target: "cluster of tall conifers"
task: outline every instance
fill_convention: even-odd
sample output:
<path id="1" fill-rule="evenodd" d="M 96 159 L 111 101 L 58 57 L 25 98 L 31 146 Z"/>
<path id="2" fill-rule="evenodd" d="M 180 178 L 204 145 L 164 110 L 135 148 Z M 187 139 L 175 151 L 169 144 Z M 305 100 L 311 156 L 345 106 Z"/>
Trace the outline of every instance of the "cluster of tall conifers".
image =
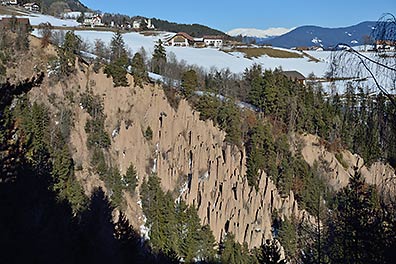
<path id="1" fill-rule="evenodd" d="M 116 32 L 113 37 L 109 47 L 110 53 L 109 63 L 106 63 L 105 72 L 108 76 L 113 76 L 113 81 L 115 86 L 128 86 L 128 82 L 126 76 L 128 68 L 129 69 L 134 78 L 134 86 L 138 86 L 143 88 L 143 83 L 148 82 L 148 77 L 145 60 L 143 52 L 136 52 L 131 59 L 126 48 L 123 38 L 120 32 Z M 155 73 L 160 73 L 166 60 L 166 53 L 161 41 L 161 39 L 155 47 L 152 60 L 151 61 L 151 70 Z M 97 40 L 95 43 L 95 48 L 94 52 L 98 55 L 97 63 L 104 63 L 103 59 L 107 57 L 105 50 L 107 49 L 104 43 Z"/>

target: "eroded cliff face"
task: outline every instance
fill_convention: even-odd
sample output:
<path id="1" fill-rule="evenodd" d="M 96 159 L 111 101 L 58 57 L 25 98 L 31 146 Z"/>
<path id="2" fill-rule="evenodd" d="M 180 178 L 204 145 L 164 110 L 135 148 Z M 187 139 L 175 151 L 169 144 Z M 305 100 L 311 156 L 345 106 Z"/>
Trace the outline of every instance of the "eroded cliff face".
<path id="1" fill-rule="evenodd" d="M 304 146 L 301 152 L 308 164 L 312 166 L 316 162 L 327 169 L 324 173 L 329 185 L 338 190 L 344 187 L 348 184 L 350 176 L 354 174 L 356 168 L 363 175 L 367 183 L 376 185 L 379 192 L 383 196 L 394 200 L 396 193 L 396 177 L 395 170 L 390 165 L 379 162 L 376 162 L 370 166 L 366 166 L 364 161 L 358 154 L 353 154 L 347 150 L 340 151 L 338 158 L 337 158 L 335 153 L 330 152 L 320 143 L 320 139 L 313 135 L 305 135 L 300 137 L 302 140 Z"/>
<path id="2" fill-rule="evenodd" d="M 131 163 L 137 168 L 140 185 L 145 177 L 154 171 L 160 177 L 163 189 L 171 191 L 174 195 L 197 207 L 202 224 L 209 224 L 218 242 L 226 232 L 232 232 L 240 243 L 246 242 L 250 248 L 260 245 L 264 239 L 272 237 L 271 218 L 275 211 L 282 217 L 295 216 L 299 219 L 310 218 L 306 212 L 299 209 L 292 192 L 285 198 L 281 196 L 273 183 L 263 171 L 258 191 L 249 186 L 245 177 L 246 167 L 246 151 L 224 143 L 225 134 L 213 125 L 212 121 L 201 121 L 198 114 L 182 99 L 177 110 L 170 106 L 161 87 L 150 83 L 142 88 L 133 86 L 133 77 L 128 76 L 130 87 L 114 87 L 111 78 L 107 78 L 103 73 L 96 74 L 90 69 L 81 66 L 75 78 L 69 79 L 67 85 L 59 84 L 51 88 L 47 85 L 32 91 L 32 97 L 37 99 L 44 94 L 54 93 L 64 99 L 67 91 L 75 93 L 75 102 L 69 104 L 74 113 L 74 127 L 71 133 L 71 146 L 75 163 L 83 168 L 75 173 L 88 194 L 95 188 L 100 186 L 106 191 L 104 184 L 93 171 L 90 165 L 90 154 L 87 148 L 87 136 L 84 128 L 88 116 L 87 112 L 78 105 L 78 94 L 92 88 L 93 93 L 102 97 L 106 119 L 105 127 L 111 138 L 110 157 L 108 161 L 113 166 L 117 166 L 123 175 Z M 330 183 L 337 189 L 347 185 L 352 166 L 363 161 L 348 152 L 344 152 L 344 158 L 350 165 L 349 169 L 344 169 L 331 153 L 324 150 L 312 136 L 302 138 L 306 141 L 302 153 L 307 162 L 312 165 L 315 160 L 325 161 L 334 174 L 329 174 Z M 133 226 L 137 228 L 144 224 L 144 217 L 139 204 L 139 189 L 136 194 L 124 193 L 126 201 L 126 213 Z M 394 179 L 394 171 L 384 165 L 378 164 L 369 169 L 362 168 L 367 178 L 374 183 L 386 183 L 383 179 L 385 174 Z M 147 140 L 143 135 L 148 126 L 153 130 L 153 139 Z"/>
<path id="3" fill-rule="evenodd" d="M 97 74 L 86 70 L 78 72 L 75 85 L 67 85 L 71 87 L 80 87 L 80 93 L 88 88 L 103 98 L 106 121 L 105 127 L 112 139 L 110 150 L 112 166 L 117 166 L 123 174 L 131 163 L 135 164 L 139 177 L 139 184 L 152 172 L 156 172 L 161 179 L 163 189 L 171 191 L 178 197 L 197 207 L 202 224 L 209 224 L 218 242 L 226 232 L 233 232 L 240 243 L 247 242 L 250 247 L 261 245 L 263 238 L 271 238 L 271 214 L 276 210 L 280 215 L 289 217 L 294 214 L 303 216 L 304 212 L 300 212 L 292 192 L 288 198 L 281 198 L 275 186 L 263 172 L 258 191 L 248 185 L 245 175 L 245 150 L 223 143 L 225 134 L 213 125 L 212 121 L 201 121 L 198 113 L 191 108 L 186 101 L 182 100 L 177 111 L 170 106 L 161 87 L 154 85 L 147 85 L 143 88 L 133 87 L 133 79 L 129 76 L 130 87 L 113 87 L 112 80 L 101 73 Z M 81 164 L 83 169 L 76 172 L 88 194 L 97 186 L 105 187 L 103 183 L 90 169 L 90 155 L 86 145 L 87 136 L 84 129 L 88 113 L 76 104 L 74 108 L 74 126 L 71 136 L 71 143 L 74 150 L 73 156 L 76 163 Z M 124 193 L 127 204 L 126 213 L 131 223 L 137 228 L 144 223 L 141 209 L 138 204 L 139 194 Z M 144 132 L 149 125 L 153 131 L 152 141 L 145 139 Z M 53 88 L 61 96 L 61 92 L 66 87 Z"/>

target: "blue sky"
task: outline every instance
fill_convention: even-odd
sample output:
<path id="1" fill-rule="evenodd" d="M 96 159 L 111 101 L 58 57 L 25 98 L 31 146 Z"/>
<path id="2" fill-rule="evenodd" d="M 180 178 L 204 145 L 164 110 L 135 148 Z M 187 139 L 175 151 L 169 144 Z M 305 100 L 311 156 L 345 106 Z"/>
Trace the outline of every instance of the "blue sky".
<path id="1" fill-rule="evenodd" d="M 197 23 L 206 25 L 224 31 L 241 27 L 250 27 L 264 29 L 272 27 L 283 27 L 290 28 L 305 25 L 316 25 L 326 27 L 350 26 L 360 22 L 370 20 L 375 21 L 380 18 L 383 13 L 392 13 L 396 15 L 396 0 L 324 0 L 310 0 L 306 1 L 290 0 L 240 0 L 236 1 L 196 0 L 191 1 L 187 0 L 165 1 L 167 0 L 139 0 L 135 1 L 127 0 L 79 0 L 90 8 L 105 12 L 126 14 L 131 16 L 138 15 L 149 17 L 154 17 L 180 23 Z"/>

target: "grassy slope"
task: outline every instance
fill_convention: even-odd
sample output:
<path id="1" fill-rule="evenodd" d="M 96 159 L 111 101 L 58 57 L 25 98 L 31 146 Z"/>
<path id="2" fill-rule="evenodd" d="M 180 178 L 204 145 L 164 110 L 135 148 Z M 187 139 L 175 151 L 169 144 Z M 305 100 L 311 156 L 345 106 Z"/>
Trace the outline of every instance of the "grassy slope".
<path id="1" fill-rule="evenodd" d="M 257 58 L 266 55 L 270 57 L 277 58 L 303 58 L 303 56 L 297 53 L 283 50 L 274 49 L 272 48 L 263 47 L 259 48 L 235 48 L 227 52 L 239 52 L 244 53 L 246 58 Z"/>
<path id="2" fill-rule="evenodd" d="M 12 15 L 10 16 L 14 15 L 16 16 L 18 15 L 22 15 L 26 13 L 21 12 L 21 10 L 11 7 L 3 6 L 1 6 L 0 4 L 0 15 Z"/>

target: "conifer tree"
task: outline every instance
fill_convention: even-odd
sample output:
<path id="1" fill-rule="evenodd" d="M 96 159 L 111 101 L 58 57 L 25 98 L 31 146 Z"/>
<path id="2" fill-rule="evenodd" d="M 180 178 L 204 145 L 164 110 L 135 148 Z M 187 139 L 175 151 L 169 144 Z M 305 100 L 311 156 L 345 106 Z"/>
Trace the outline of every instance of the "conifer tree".
<path id="1" fill-rule="evenodd" d="M 240 112 L 235 103 L 236 102 L 232 100 L 228 100 L 218 105 L 220 106 L 217 111 L 216 121 L 220 127 L 222 129 L 226 132 L 226 136 L 225 141 L 235 145 L 240 146 L 242 134 L 241 129 L 241 116 Z"/>
<path id="2" fill-rule="evenodd" d="M 61 47 L 58 48 L 58 53 L 60 64 L 60 72 L 61 76 L 67 76 L 74 71 L 74 65 L 77 53 L 78 54 L 79 54 L 81 41 L 78 36 L 75 35 L 73 31 L 68 31 L 65 35 L 65 39 Z"/>
<path id="3" fill-rule="evenodd" d="M 164 195 L 161 189 L 160 184 L 160 179 L 154 174 L 149 176 L 147 180 L 142 183 L 140 194 L 141 194 L 142 205 L 143 211 L 147 219 L 146 225 L 150 226 L 150 241 L 154 250 L 158 252 L 165 247 L 164 242 L 163 224 L 162 219 L 160 202 L 164 200 Z"/>
<path id="4" fill-rule="evenodd" d="M 200 233 L 201 231 L 200 220 L 198 216 L 197 210 L 193 207 L 192 208 L 191 206 L 187 208 L 186 213 L 186 223 L 185 221 L 186 229 L 186 234 L 183 240 L 183 245 L 182 249 L 183 254 L 184 252 L 185 258 L 188 263 L 193 262 L 193 257 L 194 259 L 197 255 L 199 247 Z"/>
<path id="5" fill-rule="evenodd" d="M 125 174 L 124 179 L 124 183 L 127 188 L 127 190 L 132 191 L 130 192 L 134 193 L 137 185 L 137 172 L 132 163 L 128 168 Z"/>
<path id="6" fill-rule="evenodd" d="M 249 102 L 257 107 L 262 111 L 264 109 L 264 105 L 265 101 L 263 95 L 263 89 L 264 81 L 262 73 L 262 69 L 260 65 L 252 65 L 254 66 L 250 69 L 246 69 L 246 70 L 244 74 L 244 78 L 247 83 L 248 86 L 250 87 L 248 95 L 248 102 Z"/>
<path id="7" fill-rule="evenodd" d="M 155 235 L 159 237 L 160 244 L 159 244 L 162 251 L 168 255 L 174 252 L 178 253 L 178 248 L 179 242 L 177 241 L 181 239 L 177 234 L 177 217 L 175 211 L 175 207 L 174 200 L 170 192 L 163 195 L 163 199 L 156 202 L 160 209 L 159 222 L 159 226 L 158 233 Z"/>
<path id="8" fill-rule="evenodd" d="M 336 197 L 336 210 L 334 216 L 330 225 L 330 229 L 328 241 L 329 255 L 331 260 L 335 263 L 367 263 L 368 259 L 372 263 L 384 263 L 383 259 L 385 247 L 383 247 L 380 223 L 378 207 L 379 203 L 375 187 L 366 184 L 363 177 L 360 172 L 355 171 L 355 174 L 350 178 L 350 182 L 347 187 L 343 188 Z"/>
<path id="9" fill-rule="evenodd" d="M 125 60 L 126 57 L 127 59 L 127 54 L 123 37 L 120 31 L 116 31 L 114 34 L 110 43 L 110 51 L 111 49 L 110 57 L 110 61 L 113 63 L 121 59 L 121 60 Z"/>
<path id="10" fill-rule="evenodd" d="M 237 242 L 235 242 L 235 237 L 232 233 L 228 233 L 225 237 L 223 241 L 220 246 L 221 262 L 221 263 L 238 264 L 245 264 L 251 263 L 249 255 L 248 255 L 246 251 L 245 253 L 241 245 Z"/>
<path id="11" fill-rule="evenodd" d="M 207 262 L 209 263 L 214 262 L 215 256 L 215 249 L 214 249 L 216 242 L 211 229 L 210 229 L 209 225 L 206 225 L 201 228 L 200 233 L 200 238 L 198 242 L 198 248 L 199 246 L 197 257 L 203 261 L 203 262 Z"/>
<path id="12" fill-rule="evenodd" d="M 160 38 L 154 48 L 153 56 L 152 61 L 152 71 L 157 74 L 163 74 L 165 64 L 167 60 L 166 53 L 166 51 L 163 45 L 163 43 L 161 39 Z"/>
<path id="13" fill-rule="evenodd" d="M 260 169 L 263 169 L 264 157 L 264 150 L 262 145 L 262 141 L 264 137 L 263 125 L 259 124 L 250 131 L 249 136 L 249 140 L 247 144 L 247 169 L 246 174 L 249 185 L 253 186 L 257 189 L 258 188 L 259 172 Z"/>
<path id="14" fill-rule="evenodd" d="M 109 78 L 109 76 L 113 76 L 113 81 L 115 86 L 127 86 L 128 82 L 126 76 L 127 72 L 126 70 L 128 62 L 128 57 L 123 38 L 120 32 L 118 31 L 114 33 L 112 40 L 110 44 L 110 64 L 106 65 L 105 72 Z"/>
<path id="15" fill-rule="evenodd" d="M 267 239 L 260 247 L 260 251 L 258 255 L 258 260 L 260 264 L 287 264 L 286 260 L 282 259 L 282 256 L 280 250 L 280 244 L 276 241 L 278 240 L 271 240 Z"/>
<path id="16" fill-rule="evenodd" d="M 134 85 L 143 88 L 143 83 L 147 81 L 148 81 L 148 76 L 143 59 L 143 58 L 140 53 L 136 53 L 133 58 L 132 61 L 132 74 L 134 78 Z"/>
<path id="17" fill-rule="evenodd" d="M 281 224 L 281 227 L 279 231 L 279 239 L 281 243 L 285 250 L 286 255 L 289 260 L 295 258 L 297 251 L 297 234 L 294 219 L 290 220 L 286 218 Z"/>
<path id="18" fill-rule="evenodd" d="M 66 194 L 67 185 L 70 177 L 72 176 L 72 171 L 73 167 L 72 160 L 70 156 L 68 146 L 64 144 L 62 149 L 55 151 L 54 155 L 54 159 L 51 173 L 53 178 L 55 182 L 54 187 L 55 191 L 59 192 L 59 196 L 63 199 L 65 199 L 67 195 Z"/>
<path id="19" fill-rule="evenodd" d="M 122 201 L 122 193 L 123 191 L 120 172 L 119 172 L 118 168 L 110 168 L 106 176 L 107 176 L 105 180 L 106 183 L 111 194 L 111 201 L 114 207 L 117 207 L 121 205 Z"/>
<path id="20" fill-rule="evenodd" d="M 30 109 L 24 107 L 23 112 L 23 116 L 24 124 L 23 124 L 25 132 L 28 134 L 29 142 L 28 146 L 29 150 L 28 156 L 31 161 L 33 166 L 38 173 L 47 173 L 51 171 L 50 156 L 50 150 L 48 144 L 50 135 L 49 134 L 49 122 L 48 109 L 42 104 L 37 104 L 35 101 Z"/>
<path id="21" fill-rule="evenodd" d="M 249 184 L 258 188 L 259 174 L 259 170 L 264 170 L 267 174 L 277 184 L 277 172 L 275 159 L 274 144 L 270 128 L 268 124 L 264 125 L 259 123 L 249 131 L 249 138 L 247 144 L 247 170 L 246 174 Z"/>
<path id="22" fill-rule="evenodd" d="M 183 93 L 186 98 L 187 98 L 192 95 L 195 90 L 197 90 L 198 86 L 198 80 L 197 75 L 195 71 L 191 69 L 183 73 L 182 80 Z"/>

